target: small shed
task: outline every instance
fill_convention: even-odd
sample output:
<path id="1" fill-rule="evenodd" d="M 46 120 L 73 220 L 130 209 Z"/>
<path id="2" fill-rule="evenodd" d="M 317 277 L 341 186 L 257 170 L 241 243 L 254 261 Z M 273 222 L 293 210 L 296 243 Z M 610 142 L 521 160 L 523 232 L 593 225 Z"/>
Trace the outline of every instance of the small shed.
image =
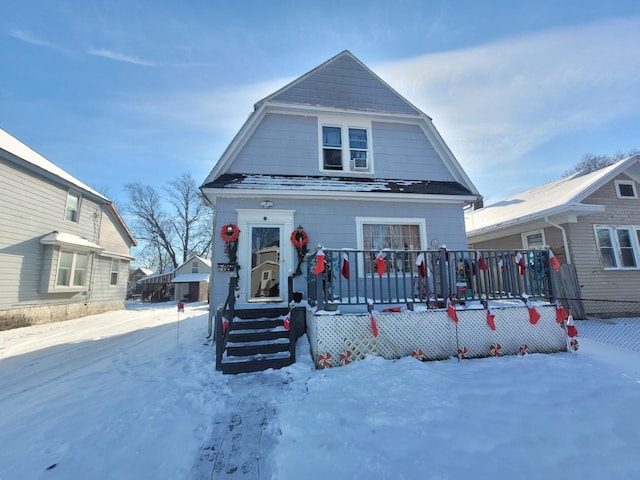
<path id="1" fill-rule="evenodd" d="M 174 271 L 174 277 L 172 281 L 174 288 L 174 299 L 178 301 L 201 302 L 208 301 L 209 293 L 209 282 L 211 270 L 211 262 L 198 256 L 191 257 Z"/>

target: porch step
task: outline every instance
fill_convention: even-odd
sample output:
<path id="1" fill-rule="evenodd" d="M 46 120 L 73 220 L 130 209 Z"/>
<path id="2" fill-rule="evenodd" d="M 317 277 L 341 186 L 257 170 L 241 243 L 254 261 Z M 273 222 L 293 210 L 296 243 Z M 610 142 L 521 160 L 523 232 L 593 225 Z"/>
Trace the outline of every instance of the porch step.
<path id="1" fill-rule="evenodd" d="M 231 324 L 227 337 L 226 347 L 222 355 L 221 368 L 222 372 L 229 374 L 246 373 L 265 370 L 271 368 L 280 368 L 292 364 L 295 360 L 291 354 L 290 332 L 283 328 L 283 319 L 289 309 L 250 309 L 252 310 L 236 311 L 234 320 Z"/>

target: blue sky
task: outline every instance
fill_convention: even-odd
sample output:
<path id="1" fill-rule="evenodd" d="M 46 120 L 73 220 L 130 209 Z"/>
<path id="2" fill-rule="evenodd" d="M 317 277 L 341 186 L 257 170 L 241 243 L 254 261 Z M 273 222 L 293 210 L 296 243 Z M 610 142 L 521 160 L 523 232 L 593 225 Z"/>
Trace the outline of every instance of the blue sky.
<path id="1" fill-rule="evenodd" d="M 586 153 L 611 154 L 640 146 L 640 1 L 434 1 L 412 0 L 376 1 L 319 1 L 107 0 L 4 0 L 0 5 L 0 126 L 76 177 L 120 202 L 126 199 L 122 185 L 135 181 L 159 187 L 188 170 L 200 185 L 258 101 L 346 48 L 431 118 L 460 163 L 489 203 L 560 176 Z"/>

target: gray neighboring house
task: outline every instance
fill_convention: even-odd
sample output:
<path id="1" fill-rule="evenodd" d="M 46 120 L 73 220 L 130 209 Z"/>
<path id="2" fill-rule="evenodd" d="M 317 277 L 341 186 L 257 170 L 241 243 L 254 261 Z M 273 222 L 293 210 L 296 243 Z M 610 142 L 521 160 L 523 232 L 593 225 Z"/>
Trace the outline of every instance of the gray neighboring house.
<path id="1" fill-rule="evenodd" d="M 0 128 L 0 251 L 0 329 L 4 329 L 65 320 L 105 311 L 124 308 L 131 258 L 130 252 L 136 241 L 111 201 L 55 165 Z"/>
<path id="2" fill-rule="evenodd" d="M 429 249 L 445 244 L 450 249 L 466 249 L 463 207 L 478 198 L 478 192 L 445 143 L 429 117 L 396 92 L 348 51 L 344 51 L 255 104 L 254 110 L 213 168 L 201 187 L 202 194 L 215 210 L 214 225 L 215 244 L 212 271 L 212 304 L 218 308 L 227 298 L 229 275 L 223 265 L 229 261 L 219 230 L 232 224 L 241 230 L 237 245 L 237 258 L 240 266 L 237 302 L 287 302 L 287 279 L 296 268 L 297 258 L 290 236 L 298 226 L 303 227 L 309 238 L 309 251 L 316 247 L 365 249 L 392 248 Z M 306 274 L 294 278 L 294 291 L 306 291 Z"/>
<path id="3" fill-rule="evenodd" d="M 548 246 L 562 265 L 560 286 L 566 290 L 560 293 L 571 298 L 580 298 L 587 314 L 610 314 L 615 312 L 615 305 L 585 300 L 613 300 L 625 302 L 637 300 L 640 281 L 640 200 L 638 196 L 640 177 L 640 155 L 634 155 L 603 169 L 587 174 L 575 174 L 512 196 L 504 200 L 472 212 L 466 219 L 467 237 L 470 248 L 481 249 L 527 249 Z"/>

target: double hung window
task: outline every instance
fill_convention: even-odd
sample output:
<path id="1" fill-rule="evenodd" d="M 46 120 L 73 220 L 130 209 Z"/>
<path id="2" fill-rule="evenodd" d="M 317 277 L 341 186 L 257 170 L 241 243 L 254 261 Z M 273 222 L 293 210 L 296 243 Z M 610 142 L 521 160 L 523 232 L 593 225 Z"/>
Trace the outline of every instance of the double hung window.
<path id="1" fill-rule="evenodd" d="M 61 251 L 59 257 L 56 279 L 56 287 L 80 287 L 84 286 L 86 282 L 88 261 L 88 254 L 65 251 Z"/>
<path id="2" fill-rule="evenodd" d="M 78 222 L 79 218 L 80 199 L 80 195 L 74 192 L 69 191 L 67 196 L 66 205 L 65 216 L 66 220 L 74 222 Z"/>
<path id="3" fill-rule="evenodd" d="M 324 124 L 321 128 L 321 142 L 322 146 L 321 159 L 321 170 L 356 172 L 371 172 L 371 153 L 369 128 L 365 126 L 353 126 L 334 124 Z"/>
<path id="4" fill-rule="evenodd" d="M 608 269 L 621 269 L 638 268 L 638 261 L 640 250 L 640 229 L 637 227 L 625 226 L 621 227 L 617 226 L 601 226 L 597 225 L 595 228 L 596 238 L 600 256 L 600 260 L 603 268 Z"/>

